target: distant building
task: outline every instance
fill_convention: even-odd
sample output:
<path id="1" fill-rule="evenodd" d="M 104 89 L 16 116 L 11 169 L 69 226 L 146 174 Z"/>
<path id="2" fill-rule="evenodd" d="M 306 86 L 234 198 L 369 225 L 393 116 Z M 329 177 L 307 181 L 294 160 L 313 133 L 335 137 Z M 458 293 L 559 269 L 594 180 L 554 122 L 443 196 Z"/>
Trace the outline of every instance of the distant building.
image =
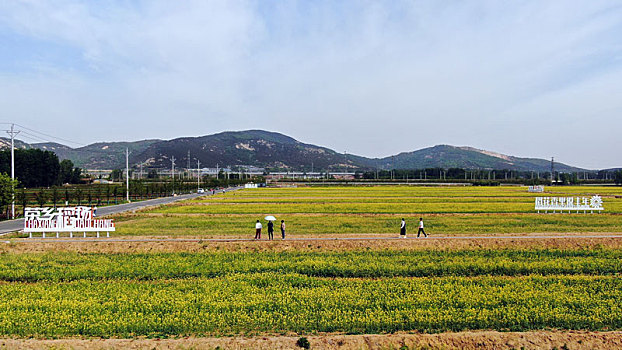
<path id="1" fill-rule="evenodd" d="M 356 173 L 350 172 L 331 172 L 330 174 L 329 172 L 329 177 L 331 177 L 335 179 L 344 180 L 351 180 L 355 179 L 355 177 Z"/>
<path id="2" fill-rule="evenodd" d="M 266 179 L 270 181 L 276 181 L 284 179 L 299 179 L 303 180 L 308 179 L 318 179 L 329 178 L 351 180 L 355 178 L 355 173 L 347 172 L 331 172 L 327 173 L 319 172 L 308 172 L 293 171 L 289 172 L 271 172 L 266 175 Z"/>

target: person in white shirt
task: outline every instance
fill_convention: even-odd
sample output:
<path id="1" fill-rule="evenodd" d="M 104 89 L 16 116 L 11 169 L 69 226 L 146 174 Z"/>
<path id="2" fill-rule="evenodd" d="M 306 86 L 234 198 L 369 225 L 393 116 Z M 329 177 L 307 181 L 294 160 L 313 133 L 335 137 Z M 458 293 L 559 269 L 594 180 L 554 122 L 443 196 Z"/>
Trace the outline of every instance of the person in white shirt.
<path id="1" fill-rule="evenodd" d="M 261 239 L 261 233 L 262 225 L 259 220 L 257 220 L 255 225 L 256 231 L 255 239 Z"/>
<path id="2" fill-rule="evenodd" d="M 417 237 L 419 237 L 420 233 L 423 233 L 425 237 L 429 236 L 425 233 L 424 229 L 424 225 L 422 217 L 421 219 L 420 217 L 419 226 Z"/>
<path id="3" fill-rule="evenodd" d="M 400 237 L 402 238 L 406 238 L 406 225 L 405 220 L 403 217 L 401 220 L 400 233 Z"/>

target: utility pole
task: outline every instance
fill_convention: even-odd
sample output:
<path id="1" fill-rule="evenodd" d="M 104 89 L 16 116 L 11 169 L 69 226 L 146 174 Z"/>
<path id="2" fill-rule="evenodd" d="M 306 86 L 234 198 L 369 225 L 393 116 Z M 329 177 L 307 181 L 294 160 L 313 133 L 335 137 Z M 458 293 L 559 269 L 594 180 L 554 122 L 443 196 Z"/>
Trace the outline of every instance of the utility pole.
<path id="1" fill-rule="evenodd" d="M 187 168 L 188 176 L 188 180 L 190 177 L 190 161 L 191 163 L 190 154 L 190 150 L 188 150 Z"/>
<path id="2" fill-rule="evenodd" d="M 554 157 L 551 157 L 551 185 L 553 185 L 554 181 Z"/>
<path id="3" fill-rule="evenodd" d="M 219 165 L 217 162 L 216 167 L 216 177 L 218 181 L 219 179 Z"/>
<path id="4" fill-rule="evenodd" d="M 14 151 L 14 138 L 21 131 L 14 131 L 14 124 L 11 124 L 11 128 L 10 131 L 6 130 L 11 139 L 11 181 L 12 179 L 11 188 L 11 215 L 12 219 L 15 219 L 15 191 L 14 184 L 15 176 Z"/>
<path id="5" fill-rule="evenodd" d="M 129 199 L 129 150 L 130 149 L 126 148 L 126 199 L 129 203 L 130 200 Z"/>
<path id="6" fill-rule="evenodd" d="M 197 192 L 200 187 L 200 162 L 197 158 Z"/>
<path id="7" fill-rule="evenodd" d="M 395 161 L 395 156 L 392 156 L 392 163 L 391 176 L 391 180 L 395 179 L 394 178 Z"/>
<path id="8" fill-rule="evenodd" d="M 172 166 L 171 170 L 172 180 L 172 186 L 173 184 L 172 192 L 173 196 L 175 194 L 174 189 L 174 174 L 175 158 L 173 155 L 171 159 Z"/>

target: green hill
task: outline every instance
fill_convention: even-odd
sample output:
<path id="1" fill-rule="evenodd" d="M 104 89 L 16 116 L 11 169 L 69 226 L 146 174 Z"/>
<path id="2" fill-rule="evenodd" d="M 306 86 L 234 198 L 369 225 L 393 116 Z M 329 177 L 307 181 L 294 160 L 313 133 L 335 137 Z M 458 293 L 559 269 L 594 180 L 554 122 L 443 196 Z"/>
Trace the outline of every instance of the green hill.
<path id="1" fill-rule="evenodd" d="M 130 151 L 130 165 L 135 166 L 142 163 L 146 168 L 170 168 L 172 156 L 176 159 L 176 168 L 186 168 L 190 159 L 190 168 L 196 168 L 197 158 L 203 167 L 222 167 L 242 165 L 252 166 L 274 170 L 318 171 L 371 170 L 376 168 L 385 169 L 459 168 L 478 169 L 501 169 L 545 172 L 550 170 L 550 161 L 542 159 L 515 157 L 469 147 L 459 147 L 447 145 L 441 145 L 403 153 L 383 158 L 370 158 L 348 154 L 338 153 L 328 148 L 300 142 L 288 136 L 279 133 L 260 130 L 249 130 L 245 131 L 227 132 L 198 137 L 186 137 L 169 140 L 144 140 L 132 142 L 100 142 L 77 148 L 73 148 L 57 143 L 43 143 L 29 144 L 16 140 L 16 146 L 22 148 L 34 147 L 55 152 L 62 159 L 70 159 L 77 166 L 87 169 L 105 169 L 124 168 L 126 146 Z M 556 163 L 555 170 L 564 172 L 584 171 L 584 169 Z M 8 148 L 8 139 L 4 138 L 0 140 L 0 148 Z"/>

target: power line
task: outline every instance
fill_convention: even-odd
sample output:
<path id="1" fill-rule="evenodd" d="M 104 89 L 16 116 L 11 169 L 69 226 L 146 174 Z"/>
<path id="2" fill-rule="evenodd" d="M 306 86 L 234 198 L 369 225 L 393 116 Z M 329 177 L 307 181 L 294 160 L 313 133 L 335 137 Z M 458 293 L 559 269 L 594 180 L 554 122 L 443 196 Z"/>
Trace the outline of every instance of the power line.
<path id="1" fill-rule="evenodd" d="M 28 140 L 32 143 L 28 143 L 28 144 L 32 145 L 33 142 L 34 143 L 38 143 L 42 141 L 39 139 L 34 138 L 30 136 L 23 135 L 19 138 L 22 140 Z"/>
<path id="2" fill-rule="evenodd" d="M 26 137 L 36 141 L 39 142 L 53 142 L 53 141 L 46 139 L 43 138 L 34 134 L 32 134 L 23 130 L 20 130 L 22 134 L 26 135 L 30 135 Z M 22 137 L 24 137 L 23 135 Z"/>
<path id="3" fill-rule="evenodd" d="M 29 128 L 19 124 L 15 123 L 15 125 L 23 129 L 29 130 L 29 131 L 55 139 L 75 144 L 82 146 L 84 145 L 83 143 L 70 140 L 48 134 Z M 6 123 L 9 124 L 11 123 Z"/>

